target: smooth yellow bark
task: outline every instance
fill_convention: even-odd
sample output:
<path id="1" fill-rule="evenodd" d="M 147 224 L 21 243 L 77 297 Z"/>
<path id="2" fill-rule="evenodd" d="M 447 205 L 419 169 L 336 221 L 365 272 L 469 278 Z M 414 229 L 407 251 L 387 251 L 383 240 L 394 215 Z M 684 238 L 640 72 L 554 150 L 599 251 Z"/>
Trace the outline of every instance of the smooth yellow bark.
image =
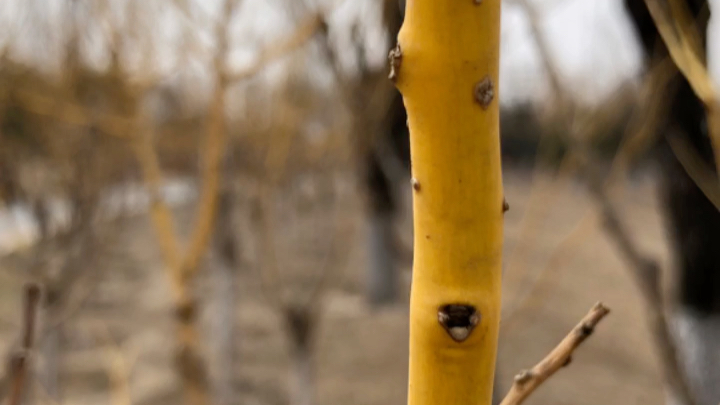
<path id="1" fill-rule="evenodd" d="M 410 315 L 410 356 L 408 401 L 410 405 L 439 405 L 490 404 L 491 400 L 500 316 L 503 209 L 499 131 L 498 69 L 499 65 L 500 0 L 407 0 L 404 24 L 398 37 L 402 55 L 396 66 L 395 78 L 407 108 L 411 142 L 415 245 Z M 472 305 L 480 315 L 480 321 L 465 341 L 454 341 L 437 319 L 440 308 L 448 304 Z M 475 93 L 478 82 L 492 82 L 492 99 L 483 107 Z"/>

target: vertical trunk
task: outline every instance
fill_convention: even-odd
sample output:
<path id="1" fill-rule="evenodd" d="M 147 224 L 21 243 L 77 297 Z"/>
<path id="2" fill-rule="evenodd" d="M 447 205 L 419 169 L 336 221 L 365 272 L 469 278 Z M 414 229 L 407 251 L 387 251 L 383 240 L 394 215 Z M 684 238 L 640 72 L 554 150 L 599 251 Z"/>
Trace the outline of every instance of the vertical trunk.
<path id="1" fill-rule="evenodd" d="M 312 405 L 314 401 L 315 378 L 312 357 L 313 334 L 316 320 L 310 307 L 292 306 L 285 308 L 284 313 L 286 327 L 288 335 L 291 340 L 291 358 L 289 403 L 292 405 Z"/>
<path id="2" fill-rule="evenodd" d="M 674 276 L 677 281 L 678 303 L 669 320 L 671 330 L 688 384 L 698 405 L 716 405 L 720 400 L 720 385 L 716 384 L 720 376 L 720 271 L 720 254 L 715 245 L 720 236 L 720 213 L 690 177 L 671 150 L 667 142 L 667 136 L 681 137 L 698 152 L 703 164 L 709 168 L 715 168 L 703 103 L 696 97 L 688 81 L 679 75 L 672 84 L 677 90 L 668 101 L 670 107 L 661 138 L 658 160 L 661 171 L 661 199 L 665 208 L 664 217 L 670 238 L 674 267 Z M 625 0 L 625 5 L 641 41 L 645 55 L 652 63 L 669 55 L 650 14 L 644 0 Z M 707 0 L 686 0 L 687 5 L 700 35 L 699 44 L 705 53 L 709 15 L 703 8 L 708 7 Z M 688 405 L 668 386 L 668 403 L 675 405 Z"/>
<path id="3" fill-rule="evenodd" d="M 662 178 L 662 198 L 665 208 L 665 221 L 670 232 L 672 252 L 677 280 L 678 304 L 671 314 L 670 325 L 687 379 L 699 405 L 716 405 L 720 400 L 720 385 L 716 384 L 720 376 L 720 271 L 720 254 L 715 246 L 720 237 L 720 213 L 689 176 L 667 146 L 663 145 L 665 155 L 661 156 Z M 674 103 L 673 110 L 672 136 L 680 136 L 688 140 L 699 153 L 708 169 L 713 167 L 714 161 L 708 138 L 702 129 L 704 119 L 703 107 L 693 94 L 688 84 L 683 79 Z M 670 390 L 669 403 L 686 405 Z"/>
<path id="4" fill-rule="evenodd" d="M 41 371 L 40 381 L 48 398 L 60 404 L 61 399 L 60 384 L 60 362 L 62 326 L 58 326 L 48 333 L 45 338 L 41 349 L 44 367 Z"/>
<path id="5" fill-rule="evenodd" d="M 234 317 L 236 300 L 235 294 L 236 288 L 234 269 L 226 262 L 215 264 L 210 270 L 211 272 L 214 307 L 211 330 L 210 342 L 212 353 L 215 363 L 212 371 L 214 375 L 213 392 L 218 405 L 228 405 L 234 403 L 236 397 L 234 392 L 235 378 L 235 321 Z"/>
<path id="6" fill-rule="evenodd" d="M 401 163 L 409 163 L 406 118 L 402 99 L 392 84 L 386 81 L 385 72 L 369 68 L 362 64 L 360 77 L 345 96 L 352 99 L 349 104 L 353 107 L 355 118 L 354 129 L 356 148 L 360 152 L 363 181 L 368 195 L 368 210 L 369 214 L 368 241 L 369 260 L 367 270 L 367 296 L 371 305 L 378 306 L 394 303 L 398 297 L 398 272 L 395 261 L 398 257 L 393 229 L 393 222 L 397 215 L 399 205 L 394 192 L 397 177 L 405 177 L 405 171 L 410 169 Z M 383 21 L 390 44 L 395 41 L 402 21 L 401 10 L 396 0 L 384 1 Z M 362 47 L 358 46 L 357 57 L 364 62 L 365 53 Z M 400 155 L 402 162 L 396 162 L 396 155 Z"/>
<path id="7" fill-rule="evenodd" d="M 499 104 L 497 93 L 499 62 L 500 0 L 407 0 L 405 23 L 400 31 L 398 47 L 391 53 L 391 77 L 396 79 L 408 112 L 411 146 L 415 243 L 410 315 L 410 360 L 408 401 L 410 405 L 469 404 L 491 404 L 500 312 L 503 203 L 499 132 Z"/>
<path id="8" fill-rule="evenodd" d="M 290 389 L 290 405 L 313 405 L 314 399 L 314 373 L 310 351 L 305 347 L 298 347 L 293 350 L 291 362 Z"/>
<path id="9" fill-rule="evenodd" d="M 397 296 L 398 284 L 398 279 L 394 261 L 395 257 L 395 253 L 393 247 L 393 227 L 392 216 L 375 210 L 371 212 L 371 216 L 368 227 L 369 258 L 369 264 L 367 286 L 368 290 L 369 300 L 372 305 L 381 305 L 394 302 Z"/>
<path id="10" fill-rule="evenodd" d="M 406 123 L 407 117 L 401 96 L 393 89 L 391 103 L 381 126 L 381 132 L 371 140 L 370 150 L 366 154 L 366 166 L 365 180 L 369 197 L 369 249 L 368 288 L 369 301 L 373 305 L 389 304 L 397 300 L 399 293 L 398 280 L 400 276 L 395 261 L 401 257 L 393 225 L 400 210 L 396 189 L 398 180 L 404 179 L 409 168 L 409 143 Z M 396 19 L 386 17 L 387 23 L 395 32 L 396 38 L 398 28 L 392 28 Z M 390 5 L 395 1 L 389 1 Z"/>
<path id="11" fill-rule="evenodd" d="M 43 392 L 38 393 L 37 390 L 33 390 L 32 395 L 41 398 L 47 398 L 57 402 L 61 402 L 60 383 L 60 365 L 62 325 L 58 325 L 39 338 L 38 347 L 41 367 L 37 367 L 33 370 L 40 385 L 39 389 Z M 48 276 L 46 288 L 42 304 L 42 313 L 43 323 L 47 324 L 52 323 L 60 309 L 60 299 L 63 283 Z M 32 203 L 34 216 L 38 224 L 39 244 L 48 244 L 50 237 L 50 214 L 43 200 L 39 198 Z M 46 274 L 50 269 L 44 268 L 42 269 Z"/>
<path id="12" fill-rule="evenodd" d="M 235 279 L 237 264 L 237 256 L 232 218 L 232 196 L 229 190 L 225 190 L 220 194 L 215 233 L 215 244 L 220 260 L 210 269 L 212 281 L 212 311 L 210 344 L 214 361 L 212 373 L 214 377 L 213 389 L 216 402 L 220 405 L 228 405 L 234 403 L 236 397 L 235 392 L 235 365 L 236 355 L 235 350 L 236 338 L 235 321 L 236 295 L 237 287 Z"/>
<path id="13" fill-rule="evenodd" d="M 176 320 L 178 324 L 178 345 L 175 355 L 175 363 L 180 375 L 184 392 L 184 402 L 189 405 L 203 405 L 212 403 L 209 397 L 207 372 L 205 362 L 202 356 L 200 337 L 196 324 L 197 302 L 189 297 L 190 293 L 186 291 L 176 303 Z"/>
<path id="14" fill-rule="evenodd" d="M 42 338 L 40 345 L 40 354 L 42 367 L 37 370 L 40 389 L 44 391 L 39 398 L 48 398 L 60 404 L 61 400 L 60 382 L 61 344 L 63 324 L 59 324 L 51 328 Z M 58 318 L 60 292 L 50 286 L 46 292 L 44 302 L 44 312 L 43 317 L 46 324 L 51 323 Z"/>

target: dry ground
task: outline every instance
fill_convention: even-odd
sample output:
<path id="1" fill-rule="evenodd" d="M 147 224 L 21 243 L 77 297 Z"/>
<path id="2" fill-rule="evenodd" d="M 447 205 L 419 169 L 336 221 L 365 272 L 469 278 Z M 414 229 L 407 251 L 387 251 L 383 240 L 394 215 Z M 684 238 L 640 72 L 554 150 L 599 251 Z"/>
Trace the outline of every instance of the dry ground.
<path id="1" fill-rule="evenodd" d="M 533 364 L 552 348 L 598 299 L 614 310 L 576 355 L 571 365 L 543 386 L 528 404 L 660 404 L 664 398 L 658 368 L 643 316 L 643 305 L 613 248 L 594 221 L 579 222 L 593 208 L 581 185 L 566 179 L 555 183 L 545 174 L 534 182 L 530 173 L 519 170 L 505 170 L 506 193 L 512 209 L 506 214 L 505 304 L 499 361 L 502 389 L 507 389 L 514 373 Z M 308 275 L 317 274 L 331 238 L 337 240 L 341 256 L 330 263 L 337 274 L 325 296 L 317 344 L 317 396 L 319 404 L 404 404 L 407 378 L 407 298 L 395 307 L 372 312 L 363 303 L 362 284 L 366 258 L 360 199 L 346 191 L 338 228 L 332 228 L 331 209 L 309 205 L 291 214 L 280 203 L 275 235 L 283 294 L 292 298 L 308 290 Z M 68 404 L 109 404 L 107 370 L 116 353 L 122 353 L 130 376 L 132 399 L 135 404 L 179 404 L 179 390 L 169 361 L 173 344 L 172 325 L 169 320 L 169 293 L 152 233 L 145 217 L 125 222 L 120 229 L 128 254 L 139 263 L 134 270 L 98 269 L 100 281 L 84 307 L 67 323 L 66 340 L 70 351 L 63 360 L 67 371 L 63 381 Z M 245 265 L 238 272 L 238 403 L 248 405 L 278 405 L 287 403 L 288 342 L 282 331 L 281 320 L 260 289 L 258 246 L 251 230 L 244 231 Z M 634 180 L 618 200 L 623 213 L 640 245 L 667 262 L 666 246 L 651 176 Z M 17 332 L 18 278 L 6 274 L 0 283 L 2 295 L 1 349 L 6 350 Z M 188 212 L 180 212 L 180 225 L 191 222 Z M 206 280 L 200 280 L 200 292 L 209 293 Z M 107 330 L 120 346 L 108 345 Z M 401 227 L 409 235 L 407 215 Z"/>

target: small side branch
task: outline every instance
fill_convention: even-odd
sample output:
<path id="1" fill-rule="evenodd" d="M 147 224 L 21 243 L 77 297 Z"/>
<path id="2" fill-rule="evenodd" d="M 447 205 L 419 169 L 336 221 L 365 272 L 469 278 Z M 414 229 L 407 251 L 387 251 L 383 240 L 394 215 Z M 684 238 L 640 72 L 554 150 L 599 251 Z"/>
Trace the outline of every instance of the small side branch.
<path id="1" fill-rule="evenodd" d="M 519 405 L 527 398 L 545 381 L 561 368 L 569 364 L 574 350 L 592 334 L 597 324 L 611 311 L 601 303 L 597 303 L 573 330 L 540 362 L 531 369 L 523 371 L 516 376 L 512 387 L 500 405 Z"/>

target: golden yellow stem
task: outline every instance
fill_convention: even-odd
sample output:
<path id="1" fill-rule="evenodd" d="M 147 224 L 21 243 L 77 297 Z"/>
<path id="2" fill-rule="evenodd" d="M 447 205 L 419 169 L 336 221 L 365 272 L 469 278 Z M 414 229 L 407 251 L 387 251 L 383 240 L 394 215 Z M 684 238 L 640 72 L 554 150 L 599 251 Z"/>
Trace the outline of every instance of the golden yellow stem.
<path id="1" fill-rule="evenodd" d="M 410 405 L 469 404 L 489 405 L 491 401 L 499 324 L 501 289 L 501 258 L 503 234 L 503 207 L 499 131 L 499 102 L 497 92 L 499 61 L 500 0 L 407 0 L 405 21 L 399 35 L 399 46 L 391 54 L 392 74 L 404 98 L 409 120 L 413 177 L 415 250 L 410 311 L 410 360 L 408 401 Z"/>

